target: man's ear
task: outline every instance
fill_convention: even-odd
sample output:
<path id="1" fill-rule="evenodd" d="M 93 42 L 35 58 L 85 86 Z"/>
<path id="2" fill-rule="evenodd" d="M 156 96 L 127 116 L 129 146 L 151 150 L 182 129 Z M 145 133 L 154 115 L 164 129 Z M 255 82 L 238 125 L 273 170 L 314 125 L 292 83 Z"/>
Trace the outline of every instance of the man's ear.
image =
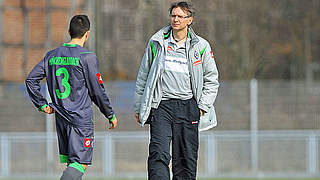
<path id="1" fill-rule="evenodd" d="M 87 31 L 85 34 L 86 39 L 88 39 L 90 34 L 90 31 Z"/>
<path id="2" fill-rule="evenodd" d="M 193 17 L 190 17 L 188 24 L 190 26 L 191 25 L 193 21 Z"/>
<path id="3" fill-rule="evenodd" d="M 70 29 L 68 29 L 68 33 L 71 37 L 70 30 Z"/>

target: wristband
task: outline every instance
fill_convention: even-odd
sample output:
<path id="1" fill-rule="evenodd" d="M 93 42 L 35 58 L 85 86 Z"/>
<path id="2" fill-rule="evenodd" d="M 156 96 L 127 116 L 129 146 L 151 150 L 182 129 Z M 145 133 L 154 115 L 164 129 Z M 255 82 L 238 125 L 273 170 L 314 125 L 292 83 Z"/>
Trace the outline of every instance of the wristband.
<path id="1" fill-rule="evenodd" d="M 114 113 L 111 119 L 109 119 L 109 122 L 113 122 L 113 121 L 116 117 Z"/>
<path id="2" fill-rule="evenodd" d="M 43 105 L 39 108 L 39 111 L 44 111 L 42 110 L 48 106 L 49 105 L 45 104 Z"/>

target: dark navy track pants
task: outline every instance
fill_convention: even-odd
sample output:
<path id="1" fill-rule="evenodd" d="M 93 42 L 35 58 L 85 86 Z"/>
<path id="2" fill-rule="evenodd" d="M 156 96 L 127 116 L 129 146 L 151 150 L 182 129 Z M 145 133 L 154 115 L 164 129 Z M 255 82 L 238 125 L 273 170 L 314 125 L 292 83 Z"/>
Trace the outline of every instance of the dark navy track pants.
<path id="1" fill-rule="evenodd" d="M 170 175 L 169 164 L 171 159 L 170 150 L 170 144 L 172 141 L 172 164 L 173 180 L 196 180 L 197 163 L 199 142 L 198 129 L 198 125 L 200 117 L 200 110 L 197 105 L 196 101 L 193 98 L 188 100 L 183 100 L 173 99 L 161 101 L 159 108 L 151 110 L 150 129 L 150 137 L 148 164 L 148 180 L 170 180 Z"/>

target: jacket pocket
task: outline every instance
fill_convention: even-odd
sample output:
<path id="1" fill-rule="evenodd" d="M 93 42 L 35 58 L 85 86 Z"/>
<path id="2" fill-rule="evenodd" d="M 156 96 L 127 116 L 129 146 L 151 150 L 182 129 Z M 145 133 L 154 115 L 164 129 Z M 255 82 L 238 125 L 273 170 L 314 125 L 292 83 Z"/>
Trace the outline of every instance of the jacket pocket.
<path id="1" fill-rule="evenodd" d="M 155 109 L 153 108 L 151 108 L 149 116 L 146 121 L 145 124 L 151 124 L 151 123 L 154 119 L 154 113 Z"/>

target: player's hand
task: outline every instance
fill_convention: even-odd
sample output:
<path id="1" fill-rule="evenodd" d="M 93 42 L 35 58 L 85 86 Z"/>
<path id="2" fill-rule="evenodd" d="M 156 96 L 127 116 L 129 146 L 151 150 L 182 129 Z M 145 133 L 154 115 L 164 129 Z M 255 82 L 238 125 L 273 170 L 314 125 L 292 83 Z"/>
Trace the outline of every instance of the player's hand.
<path id="1" fill-rule="evenodd" d="M 117 118 L 115 117 L 112 122 L 108 122 L 110 123 L 110 125 L 109 129 L 113 129 L 117 127 Z"/>
<path id="2" fill-rule="evenodd" d="M 55 113 L 55 110 L 48 105 L 49 106 L 44 107 L 43 110 L 45 113 L 50 114 Z"/>
<path id="3" fill-rule="evenodd" d="M 135 116 L 136 119 L 139 124 L 141 124 L 141 122 L 139 118 L 139 113 L 136 113 Z"/>

